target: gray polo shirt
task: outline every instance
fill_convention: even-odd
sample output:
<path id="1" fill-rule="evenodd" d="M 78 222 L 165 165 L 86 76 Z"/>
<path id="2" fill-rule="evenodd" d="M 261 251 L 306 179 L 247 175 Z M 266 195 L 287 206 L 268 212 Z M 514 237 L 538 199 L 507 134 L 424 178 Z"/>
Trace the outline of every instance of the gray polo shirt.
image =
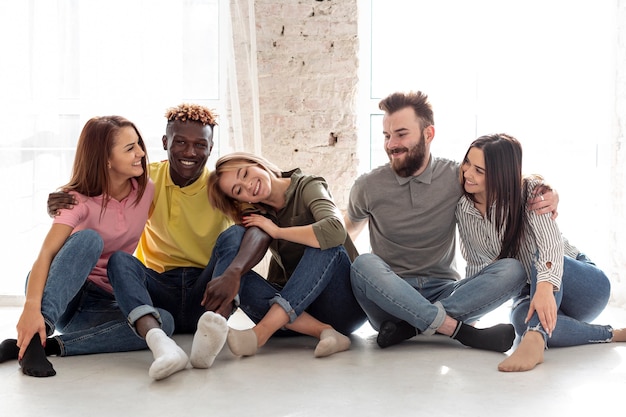
<path id="1" fill-rule="evenodd" d="M 455 269 L 455 207 L 462 193 L 459 177 L 459 163 L 442 158 L 431 157 L 427 169 L 419 176 L 404 178 L 397 176 L 388 163 L 358 177 L 349 193 L 348 214 L 350 220 L 355 223 L 365 220 L 369 220 L 370 241 L 372 252 L 384 260 L 396 274 L 404 278 L 415 277 L 432 277 L 458 280 L 460 276 Z"/>

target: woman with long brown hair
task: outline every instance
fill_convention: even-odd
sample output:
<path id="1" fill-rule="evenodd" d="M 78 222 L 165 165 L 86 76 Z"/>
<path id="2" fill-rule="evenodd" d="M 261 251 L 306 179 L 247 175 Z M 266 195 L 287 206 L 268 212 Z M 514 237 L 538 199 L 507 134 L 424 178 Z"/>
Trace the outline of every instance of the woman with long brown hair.
<path id="1" fill-rule="evenodd" d="M 464 191 L 456 210 L 462 253 L 467 262 L 466 275 L 470 276 L 478 272 L 495 260 L 510 257 L 518 259 L 524 266 L 529 282 L 516 299 L 511 314 L 512 322 L 521 341 L 516 350 L 498 366 L 500 371 L 528 371 L 543 362 L 543 352 L 546 347 L 572 346 L 593 343 L 626 341 L 626 331 L 602 325 L 590 324 L 606 307 L 610 293 L 610 283 L 607 276 L 564 238 L 550 213 L 540 215 L 528 209 L 526 203 L 528 195 L 542 179 L 536 176 L 522 177 L 522 147 L 518 140 L 508 134 L 495 134 L 480 137 L 471 144 L 463 160 L 460 177 Z"/>
<path id="2" fill-rule="evenodd" d="M 120 116 L 93 117 L 85 125 L 79 138 L 70 181 L 61 188 L 74 195 L 77 205 L 72 209 L 61 209 L 55 218 L 27 279 L 25 304 L 17 325 L 17 339 L 7 339 L 0 344 L 0 362 L 17 358 L 24 374 L 37 377 L 54 376 L 56 372 L 46 356 L 53 355 L 65 356 L 146 349 L 146 341 L 135 334 L 118 307 L 107 274 L 107 261 L 114 251 L 133 253 L 145 225 L 154 192 L 154 184 L 148 179 L 146 149 L 139 131 L 133 123 Z M 154 317 L 161 325 L 164 338 L 173 333 L 173 317 L 164 310 L 154 311 Z"/>

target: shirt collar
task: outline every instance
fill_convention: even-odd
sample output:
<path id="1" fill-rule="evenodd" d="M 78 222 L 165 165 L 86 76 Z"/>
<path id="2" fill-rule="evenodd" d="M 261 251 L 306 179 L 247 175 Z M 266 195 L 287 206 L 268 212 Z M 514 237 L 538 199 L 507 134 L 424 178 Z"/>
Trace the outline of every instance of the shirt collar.
<path id="1" fill-rule="evenodd" d="M 400 185 L 404 185 L 410 181 L 414 181 L 419 182 L 426 184 L 431 184 L 433 176 L 433 160 L 432 155 L 429 155 L 429 160 L 428 165 L 424 171 L 420 174 L 416 176 L 402 177 L 398 175 L 391 167 L 391 163 L 389 165 L 396 179 Z"/>
<path id="2" fill-rule="evenodd" d="M 169 167 L 169 161 L 166 168 L 166 186 L 169 187 L 179 188 L 183 194 L 194 195 L 206 188 L 209 175 L 209 170 L 205 167 L 203 171 L 198 179 L 192 183 L 184 187 L 180 187 L 174 183 L 171 177 Z"/>

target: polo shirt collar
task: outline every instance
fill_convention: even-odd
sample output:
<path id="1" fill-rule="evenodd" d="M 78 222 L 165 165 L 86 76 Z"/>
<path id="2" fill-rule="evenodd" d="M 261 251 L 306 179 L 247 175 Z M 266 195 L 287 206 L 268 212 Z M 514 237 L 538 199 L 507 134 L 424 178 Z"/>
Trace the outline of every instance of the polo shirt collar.
<path id="1" fill-rule="evenodd" d="M 424 171 L 420 174 L 418 176 L 402 177 L 396 174 L 396 172 L 392 170 L 392 171 L 400 185 L 403 185 L 411 181 L 421 182 L 425 184 L 431 184 L 433 175 L 433 160 L 432 155 L 429 155 L 429 160 L 428 165 Z"/>
<path id="2" fill-rule="evenodd" d="M 182 193 L 189 195 L 194 195 L 199 192 L 203 192 L 207 185 L 209 173 L 208 169 L 205 167 L 202 173 L 198 179 L 192 183 L 184 187 L 180 187 L 174 183 L 170 175 L 169 166 L 167 168 L 166 187 L 172 187 L 179 188 Z"/>

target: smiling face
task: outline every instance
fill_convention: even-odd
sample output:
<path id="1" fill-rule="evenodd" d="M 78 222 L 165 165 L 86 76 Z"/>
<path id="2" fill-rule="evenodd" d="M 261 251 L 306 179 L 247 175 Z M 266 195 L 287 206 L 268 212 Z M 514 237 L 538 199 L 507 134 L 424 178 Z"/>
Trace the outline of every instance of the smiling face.
<path id="1" fill-rule="evenodd" d="M 470 148 L 464 161 L 461 167 L 464 180 L 463 185 L 466 192 L 473 195 L 475 200 L 480 203 L 486 203 L 486 174 L 484 154 L 483 150 L 475 147 Z"/>
<path id="2" fill-rule="evenodd" d="M 257 165 L 250 165 L 227 170 L 222 173 L 219 182 L 220 189 L 228 196 L 238 201 L 256 203 L 265 201 L 269 199 L 272 190 L 271 183 L 271 175 L 265 170 Z"/>
<path id="3" fill-rule="evenodd" d="M 139 141 L 139 137 L 134 128 L 127 126 L 121 128 L 115 137 L 108 162 L 109 167 L 109 174 L 112 180 L 118 179 L 121 180 L 126 180 L 133 177 L 138 177 L 142 175 L 144 171 L 142 162 L 146 154 Z"/>
<path id="4" fill-rule="evenodd" d="M 186 122 L 175 120 L 168 124 L 166 132 L 162 139 L 164 148 L 168 153 L 168 158 L 170 165 L 170 174 L 174 183 L 180 187 L 184 187 L 194 182 L 199 178 L 203 171 L 210 155 L 213 145 L 213 131 L 211 126 L 192 121 Z"/>
<path id="5" fill-rule="evenodd" d="M 384 146 L 390 161 L 391 166 L 396 173 L 402 177 L 407 177 L 420 174 L 426 168 L 430 152 L 429 147 L 431 141 L 434 135 L 434 128 L 432 125 L 422 130 L 420 121 L 416 116 L 414 111 L 411 107 L 407 107 L 390 114 L 385 114 L 383 121 L 383 132 L 385 140 Z"/>

